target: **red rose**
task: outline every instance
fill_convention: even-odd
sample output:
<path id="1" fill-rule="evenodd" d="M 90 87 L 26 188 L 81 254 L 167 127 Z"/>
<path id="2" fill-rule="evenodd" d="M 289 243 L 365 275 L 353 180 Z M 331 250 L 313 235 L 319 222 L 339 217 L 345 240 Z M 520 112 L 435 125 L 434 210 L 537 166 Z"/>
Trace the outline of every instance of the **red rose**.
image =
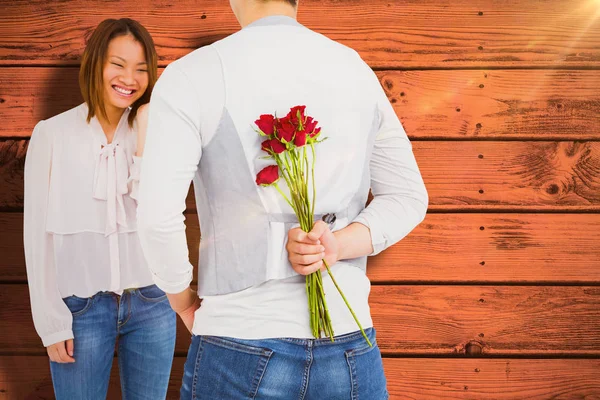
<path id="1" fill-rule="evenodd" d="M 314 138 L 320 133 L 321 129 L 319 126 L 318 128 L 317 128 L 310 134 L 310 138 Z"/>
<path id="2" fill-rule="evenodd" d="M 285 151 L 286 150 L 286 146 L 276 139 L 270 139 L 263 141 L 261 145 L 262 150 L 268 153 L 273 152 L 277 154 L 279 154 Z"/>
<path id="3" fill-rule="evenodd" d="M 304 127 L 306 132 L 312 137 L 312 134 L 314 131 L 318 122 L 311 117 L 309 115 L 306 120 L 305 125 Z"/>
<path id="4" fill-rule="evenodd" d="M 305 145 L 307 140 L 307 132 L 305 131 L 301 131 L 297 132 L 294 139 L 294 143 L 297 147 L 301 147 Z"/>
<path id="5" fill-rule="evenodd" d="M 275 136 L 279 139 L 284 143 L 292 141 L 296 130 L 296 128 L 291 122 L 289 116 L 281 118 L 276 122 L 276 131 Z"/>
<path id="6" fill-rule="evenodd" d="M 304 114 L 306 106 L 296 106 L 292 108 L 291 109 L 288 115 L 292 124 L 298 128 L 300 124 L 300 120 L 303 124 L 305 119 L 305 114 Z"/>
<path id="7" fill-rule="evenodd" d="M 271 185 L 276 182 L 279 178 L 278 167 L 277 165 L 272 165 L 266 167 L 257 174 L 256 181 L 257 185 L 267 186 Z"/>
<path id="8" fill-rule="evenodd" d="M 255 121 L 255 123 L 259 128 L 261 132 L 268 136 L 272 135 L 274 132 L 274 125 L 275 119 L 273 115 L 269 114 L 264 114 L 266 115 L 261 115 L 259 119 Z"/>

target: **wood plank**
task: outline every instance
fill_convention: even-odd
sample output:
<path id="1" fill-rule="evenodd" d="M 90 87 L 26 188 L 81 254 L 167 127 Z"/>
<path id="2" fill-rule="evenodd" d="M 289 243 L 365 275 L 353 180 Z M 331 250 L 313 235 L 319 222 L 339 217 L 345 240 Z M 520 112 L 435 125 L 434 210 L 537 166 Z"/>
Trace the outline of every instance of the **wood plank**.
<path id="1" fill-rule="evenodd" d="M 413 0 L 401 2 L 390 2 L 386 0 L 369 0 L 358 3 L 351 0 L 334 1 L 304 0 L 300 6 L 299 21 L 307 26 L 357 50 L 371 66 L 410 68 L 492 66 L 569 66 L 598 65 L 600 58 L 600 24 L 596 24 L 597 4 L 593 1 L 578 2 L 557 0 L 541 2 L 534 0 L 511 2 L 500 0 L 465 0 L 452 2 L 435 0 Z M 170 2 L 142 1 L 103 4 L 100 8 L 92 0 L 78 1 L 49 2 L 42 0 L 18 0 L 3 4 L 3 17 L 0 23 L 0 61 L 4 64 L 76 64 L 84 47 L 85 38 L 103 18 L 127 16 L 138 20 L 147 27 L 154 38 L 162 64 L 180 57 L 196 48 L 213 42 L 237 31 L 239 27 L 227 3 L 219 0 L 205 0 L 200 4 L 192 0 L 180 0 L 174 8 Z"/>
<path id="2" fill-rule="evenodd" d="M 378 342 L 385 355 L 468 355 L 521 356 L 600 356 L 600 287 L 559 286 L 372 286 L 370 301 L 373 320 L 378 332 Z M 0 354 L 36 354 L 44 351 L 34 329 L 30 313 L 27 286 L 14 285 L 0 285 L 0 329 Z M 191 337 L 179 323 L 177 351 L 185 353 Z"/>
<path id="3" fill-rule="evenodd" d="M 469 70 L 463 71 L 382 71 L 377 74 L 407 132 L 412 139 L 433 138 L 467 139 L 471 138 L 502 139 L 588 140 L 600 138 L 600 74 L 594 71 L 538 70 Z M 76 68 L 8 68 L 0 68 L 0 120 L 5 121 L 0 127 L 0 137 L 29 137 L 37 121 L 52 117 L 81 103 Z"/>
<path id="4" fill-rule="evenodd" d="M 600 211 L 600 142 L 507 142 L 473 141 L 465 142 L 424 141 L 413 143 L 414 152 L 429 193 L 430 210 L 439 211 L 492 211 L 537 211 L 541 210 L 562 211 Z M 22 210 L 22 197 L 23 169 L 27 140 L 0 140 L 0 184 L 5 188 L 0 195 L 0 210 Z"/>
<path id="5" fill-rule="evenodd" d="M 406 238 L 382 253 L 369 259 L 368 274 L 373 283 L 397 283 L 426 282 L 431 284 L 452 282 L 521 283 L 551 282 L 563 284 L 600 283 L 600 214 L 428 214 L 424 222 Z M 26 282 L 22 235 L 22 213 L 0 213 L 0 268 L 0 282 Z M 191 263 L 197 267 L 200 232 L 197 216 L 193 214 L 186 214 L 188 245 Z"/>
<path id="6" fill-rule="evenodd" d="M 596 71 L 534 70 L 476 70 L 472 71 L 384 71 L 377 74 L 405 129 L 412 139 L 429 138 L 461 138 L 557 140 L 572 139 L 587 140 L 600 138 L 600 74 Z"/>
<path id="7" fill-rule="evenodd" d="M 511 359 L 446 359 L 384 358 L 384 367 L 391 399 L 528 399 L 550 399 L 583 398 L 590 399 L 600 397 L 600 361 L 592 359 L 555 359 L 543 360 Z M 0 365 L 10 365 L 10 368 L 0 368 L 0 400 L 19 399 L 30 400 L 49 400 L 54 398 L 47 358 L 43 356 L 1 356 Z M 175 357 L 167 399 L 179 399 L 179 390 L 183 373 L 184 357 Z M 108 399 L 120 398 L 120 391 L 116 360 L 111 373 L 111 382 Z"/>

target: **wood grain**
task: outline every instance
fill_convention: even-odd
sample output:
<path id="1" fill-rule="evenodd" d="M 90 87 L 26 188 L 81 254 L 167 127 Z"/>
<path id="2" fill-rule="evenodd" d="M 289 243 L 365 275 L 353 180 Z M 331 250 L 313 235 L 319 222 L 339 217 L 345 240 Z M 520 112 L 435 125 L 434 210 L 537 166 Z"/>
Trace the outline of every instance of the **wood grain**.
<path id="1" fill-rule="evenodd" d="M 484 282 L 489 283 L 532 283 L 541 282 L 563 284 L 600 283 L 600 214 L 429 214 L 423 223 L 406 238 L 382 253 L 369 259 L 368 274 L 373 283 L 409 283 L 414 282 L 435 284 Z M 13 282 L 26 282 L 22 235 L 22 213 L 0 213 L 0 283 Z M 197 267 L 200 232 L 197 216 L 193 214 L 186 214 L 188 245 L 191 263 Z"/>
<path id="2" fill-rule="evenodd" d="M 450 355 L 539 356 L 582 355 L 600 357 L 600 288 L 581 286 L 424 286 L 372 286 L 370 300 L 371 310 L 378 337 L 378 343 L 385 355 Z M 40 340 L 34 330 L 29 307 L 27 285 L 0 285 L 0 329 L 0 354 L 35 353 L 43 352 Z M 176 350 L 185 354 L 190 339 L 183 326 L 179 324 Z"/>
<path id="3" fill-rule="evenodd" d="M 304 0 L 300 6 L 299 21 L 307 26 L 357 50 L 370 65 L 381 68 L 479 67 L 486 66 L 580 66 L 598 65 L 600 58 L 600 26 L 597 22 L 597 2 L 588 0 L 577 2 L 557 0 L 541 2 L 533 0 L 507 2 L 503 0 L 464 0 L 451 2 L 435 0 L 414 0 L 399 2 L 383 0 L 354 1 L 350 0 Z M 3 4 L 3 17 L 0 23 L 0 60 L 4 65 L 24 64 L 47 65 L 76 64 L 85 45 L 85 39 L 103 18 L 125 16 L 139 20 L 153 35 L 162 64 L 180 57 L 201 46 L 209 44 L 238 30 L 238 25 L 227 3 L 219 0 L 206 0 L 201 3 L 191 0 L 180 0 L 175 8 L 168 1 L 148 1 L 108 2 L 99 7 L 92 0 L 51 2 L 40 0 L 16 0 Z"/>
<path id="4" fill-rule="evenodd" d="M 600 139 L 600 74 L 594 71 L 538 70 L 496 70 L 454 71 L 381 71 L 377 73 L 381 83 L 411 139 L 486 139 L 577 140 Z M 5 121 L 0 126 L 0 137 L 29 137 L 36 123 L 65 111 L 81 103 L 76 68 L 8 68 L 0 68 L 0 120 Z"/>
<path id="5" fill-rule="evenodd" d="M 466 142 L 424 141 L 413 143 L 413 149 L 429 193 L 431 211 L 506 211 L 536 211 L 541 210 L 564 211 L 600 211 L 600 142 L 504 142 L 472 141 Z M 4 188 L 0 194 L 0 210 L 22 210 L 23 192 L 23 169 L 27 140 L 0 140 L 0 184 Z M 191 197 L 188 202 L 190 209 L 193 203 Z"/>
<path id="6" fill-rule="evenodd" d="M 377 74 L 406 131 L 412 139 L 512 139 L 553 140 L 575 139 L 587 140 L 600 138 L 600 73 L 593 71 L 539 70 L 492 70 L 454 71 L 382 71 Z"/>
<path id="7" fill-rule="evenodd" d="M 545 360 L 499 359 L 439 359 L 383 358 L 390 399 L 501 399 L 505 400 L 524 399 L 597 399 L 600 395 L 600 361 L 587 359 L 553 359 Z M 0 400 L 50 400 L 54 398 L 48 362 L 46 356 L 0 356 L 0 364 L 11 368 L 0 368 Z M 183 373 L 184 357 L 175 357 L 173 364 L 167 399 L 179 399 L 179 390 Z M 111 373 L 111 383 L 107 399 L 117 399 L 121 396 L 118 373 L 118 366 L 115 360 Z"/>

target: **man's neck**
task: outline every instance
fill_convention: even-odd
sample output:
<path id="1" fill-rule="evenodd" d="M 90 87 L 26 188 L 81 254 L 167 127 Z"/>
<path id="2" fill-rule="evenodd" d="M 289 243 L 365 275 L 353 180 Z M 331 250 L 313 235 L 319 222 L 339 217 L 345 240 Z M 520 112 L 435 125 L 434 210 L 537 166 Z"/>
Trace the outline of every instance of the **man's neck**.
<path id="1" fill-rule="evenodd" d="M 253 5 L 248 8 L 244 14 L 240 16 L 240 24 L 243 28 L 252 23 L 262 18 L 270 16 L 286 16 L 295 19 L 297 18 L 297 9 L 288 3 L 281 1 L 272 1 L 274 2 L 262 3 L 254 2 Z"/>

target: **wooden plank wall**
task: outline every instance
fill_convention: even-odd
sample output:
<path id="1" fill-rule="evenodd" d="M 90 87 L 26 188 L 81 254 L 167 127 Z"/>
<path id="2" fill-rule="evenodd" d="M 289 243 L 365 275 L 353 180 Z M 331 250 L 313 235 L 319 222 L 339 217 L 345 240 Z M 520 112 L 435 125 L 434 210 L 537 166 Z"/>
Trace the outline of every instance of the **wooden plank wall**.
<path id="1" fill-rule="evenodd" d="M 393 399 L 559 399 L 600 398 L 600 85 L 600 4 L 599 0 L 301 0 L 300 22 L 356 49 L 375 70 L 409 135 L 432 200 L 427 218 L 408 238 L 369 262 L 369 275 L 373 282 L 371 304 Z M 22 247 L 23 165 L 29 135 L 35 123 L 78 104 L 77 67 L 87 34 L 103 18 L 127 16 L 140 20 L 150 30 L 158 47 L 161 67 L 196 48 L 232 34 L 238 28 L 226 1 L 210 0 L 96 2 L 89 0 L 13 0 L 0 6 L 0 399 L 53 399 L 47 359 L 31 322 Z M 189 337 L 180 328 L 170 398 L 176 398 Z M 188 237 L 193 259 L 196 263 L 199 229 L 192 200 L 188 210 Z M 109 398 L 119 398 L 119 388 L 114 379 Z"/>

